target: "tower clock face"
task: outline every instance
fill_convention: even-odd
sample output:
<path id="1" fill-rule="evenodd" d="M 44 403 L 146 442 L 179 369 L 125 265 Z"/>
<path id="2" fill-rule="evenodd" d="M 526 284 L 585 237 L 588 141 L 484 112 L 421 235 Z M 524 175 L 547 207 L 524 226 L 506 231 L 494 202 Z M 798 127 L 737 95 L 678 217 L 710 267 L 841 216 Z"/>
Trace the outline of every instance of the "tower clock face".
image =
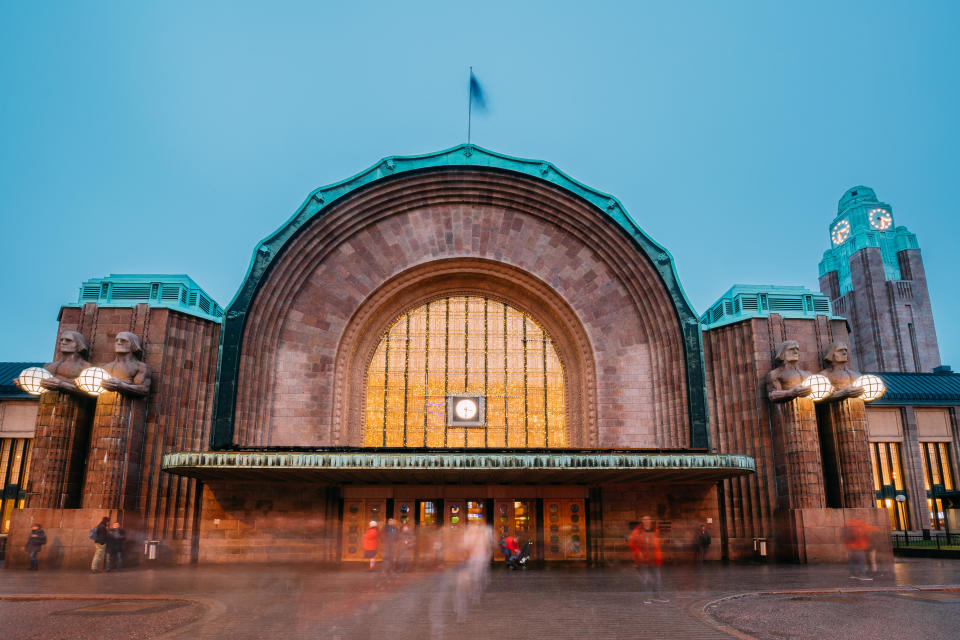
<path id="1" fill-rule="evenodd" d="M 849 237 L 851 229 L 849 221 L 845 220 L 841 220 L 833 227 L 831 235 L 834 245 L 840 245 Z"/>
<path id="2" fill-rule="evenodd" d="M 884 209 L 878 208 L 870 211 L 869 216 L 869 221 L 872 228 L 876 230 L 885 230 L 891 227 L 892 223 L 892 216 L 890 212 Z"/>

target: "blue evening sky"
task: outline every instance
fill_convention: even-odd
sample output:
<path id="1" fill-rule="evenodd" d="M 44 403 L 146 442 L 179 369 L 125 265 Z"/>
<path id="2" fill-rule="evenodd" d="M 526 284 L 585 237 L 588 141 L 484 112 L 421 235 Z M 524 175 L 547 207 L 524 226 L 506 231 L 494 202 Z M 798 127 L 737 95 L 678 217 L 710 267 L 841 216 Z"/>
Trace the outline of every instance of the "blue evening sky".
<path id="1" fill-rule="evenodd" d="M 114 273 L 187 273 L 225 307 L 237 291 L 255 244 L 285 222 L 312 189 L 352 176 L 387 155 L 419 154 L 454 146 L 466 139 L 467 68 L 473 65 L 488 94 L 489 113 L 473 118 L 473 143 L 510 155 L 547 160 L 585 184 L 617 196 L 644 230 L 673 254 L 685 291 L 699 314 L 733 283 L 803 285 L 817 290 L 817 270 L 838 200 L 848 187 L 865 183 L 893 207 L 895 221 L 916 233 L 923 251 L 944 363 L 960 366 L 960 340 L 950 318 L 959 317 L 956 195 L 960 144 L 960 2 L 452 2 L 30 2 L 0 0 L 0 221 L 5 309 L 0 316 L 0 360 L 48 360 L 53 354 L 59 306 L 76 300 L 81 281 Z"/>

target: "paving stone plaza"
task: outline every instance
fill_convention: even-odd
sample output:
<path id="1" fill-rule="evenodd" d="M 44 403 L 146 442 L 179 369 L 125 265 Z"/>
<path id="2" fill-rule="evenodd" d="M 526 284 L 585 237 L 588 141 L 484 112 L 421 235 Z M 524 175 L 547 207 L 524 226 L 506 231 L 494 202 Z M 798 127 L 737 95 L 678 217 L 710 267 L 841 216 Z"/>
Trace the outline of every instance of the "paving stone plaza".
<path id="1" fill-rule="evenodd" d="M 955 638 L 960 618 L 960 567 L 956 561 L 911 558 L 882 569 L 870 583 L 850 579 L 844 566 L 750 565 L 665 568 L 661 601 L 647 604 L 634 568 L 626 566 L 603 569 L 561 568 L 515 572 L 493 569 L 481 590 L 463 593 L 457 570 L 388 573 L 289 566 L 144 568 L 116 574 L 0 572 L 0 615 L 6 640 L 87 638 L 254 639 L 272 637 L 342 640 L 376 638 L 532 637 L 618 639 L 651 638 L 894 638 L 914 634 L 933 639 Z"/>

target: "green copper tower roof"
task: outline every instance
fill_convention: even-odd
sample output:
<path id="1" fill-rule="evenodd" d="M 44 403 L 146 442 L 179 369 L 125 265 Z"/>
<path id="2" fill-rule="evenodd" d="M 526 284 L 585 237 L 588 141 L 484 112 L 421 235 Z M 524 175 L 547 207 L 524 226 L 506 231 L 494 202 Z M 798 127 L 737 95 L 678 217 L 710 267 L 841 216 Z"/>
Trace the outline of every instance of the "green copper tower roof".
<path id="1" fill-rule="evenodd" d="M 131 307 L 137 304 L 147 304 L 153 307 L 164 307 L 217 322 L 221 321 L 225 311 L 186 274 L 112 274 L 103 278 L 91 278 L 81 284 L 77 303 L 64 306 L 80 306 L 88 302 L 94 302 L 103 307 Z"/>
<path id="2" fill-rule="evenodd" d="M 880 248 L 886 280 L 902 280 L 897 253 L 903 250 L 920 248 L 915 235 L 902 226 L 895 227 L 891 205 L 879 201 L 873 189 L 861 185 L 849 189 L 839 201 L 837 214 L 831 223 L 829 229 L 831 248 L 825 251 L 819 266 L 820 277 L 836 270 L 838 276 L 840 296 L 853 289 L 849 263 L 851 256 L 861 249 L 872 247 Z"/>
<path id="3" fill-rule="evenodd" d="M 701 328 L 706 331 L 754 317 L 763 318 L 775 313 L 787 318 L 813 318 L 820 314 L 834 318 L 830 301 L 827 296 L 800 286 L 752 285 L 737 284 L 733 286 L 718 299 L 700 318 Z"/>

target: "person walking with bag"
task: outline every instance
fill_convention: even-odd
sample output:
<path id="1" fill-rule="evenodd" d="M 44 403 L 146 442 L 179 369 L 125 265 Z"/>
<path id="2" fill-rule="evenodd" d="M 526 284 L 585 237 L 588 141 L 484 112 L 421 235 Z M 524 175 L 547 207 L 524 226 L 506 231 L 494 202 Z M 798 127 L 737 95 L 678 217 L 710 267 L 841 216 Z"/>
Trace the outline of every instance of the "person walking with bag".
<path id="1" fill-rule="evenodd" d="M 95 553 L 91 563 L 91 571 L 99 574 L 101 565 L 104 559 L 106 544 L 108 540 L 108 531 L 109 517 L 105 516 L 95 528 L 90 532 L 90 538 L 95 542 Z"/>
<path id="2" fill-rule="evenodd" d="M 30 559 L 30 570 L 38 570 L 39 566 L 38 561 L 38 555 L 42 548 L 46 543 L 46 535 L 41 524 L 37 523 L 31 527 L 25 547 Z"/>

